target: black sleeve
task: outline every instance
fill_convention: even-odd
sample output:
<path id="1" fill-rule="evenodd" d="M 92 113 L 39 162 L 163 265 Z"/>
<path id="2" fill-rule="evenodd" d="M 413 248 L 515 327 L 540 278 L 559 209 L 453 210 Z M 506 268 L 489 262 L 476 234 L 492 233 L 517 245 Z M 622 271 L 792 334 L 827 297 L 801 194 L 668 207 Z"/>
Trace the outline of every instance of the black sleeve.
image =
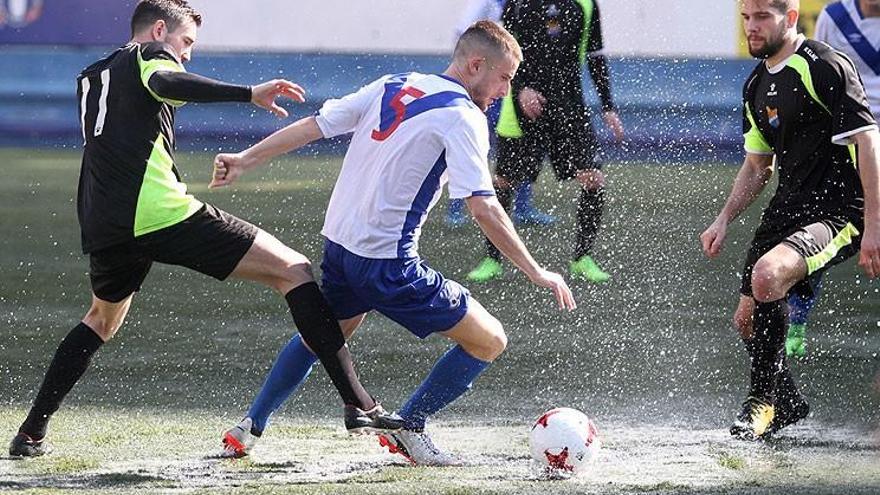
<path id="1" fill-rule="evenodd" d="M 833 50 L 828 56 L 824 57 L 811 66 L 815 68 L 811 73 L 817 95 L 822 103 L 826 106 L 832 117 L 832 138 L 845 138 L 861 130 L 868 128 L 876 123 L 869 106 L 862 81 L 852 61 L 844 55 Z"/>
<path id="2" fill-rule="evenodd" d="M 612 100 L 610 82 L 610 76 L 607 58 L 603 55 L 590 55 L 587 61 L 589 72 L 596 88 L 597 93 L 600 99 L 603 111 L 614 111 L 615 107 Z"/>
<path id="3" fill-rule="evenodd" d="M 195 74 L 186 73 L 175 51 L 170 45 L 160 42 L 154 42 L 141 45 L 141 70 L 147 69 L 151 74 L 145 83 L 152 92 L 161 98 L 181 102 L 218 102 L 229 101 L 250 102 L 252 94 L 250 87 L 225 83 Z M 161 62 L 159 67 L 149 67 L 161 61 L 168 61 L 174 63 Z"/>
<path id="4" fill-rule="evenodd" d="M 516 38 L 522 49 L 523 40 L 521 29 L 522 25 L 521 18 L 522 0 L 510 0 L 505 3 L 502 11 L 501 22 L 502 26 Z M 521 63 L 517 72 L 511 83 L 511 95 L 516 102 L 520 91 L 529 84 L 525 80 L 526 73 L 529 71 L 527 67 L 530 61 L 524 59 Z"/>
<path id="5" fill-rule="evenodd" d="M 250 102 L 252 97 L 252 89 L 248 86 L 231 84 L 194 74 L 184 72 L 158 71 L 151 76 L 148 83 L 151 90 L 161 97 L 179 101 L 196 102 Z"/>
<path id="6" fill-rule="evenodd" d="M 589 39 L 587 45 L 587 52 L 588 54 L 600 51 L 604 46 L 601 25 L 600 13 L 598 5 L 594 0 L 593 5 L 593 9 L 589 26 Z"/>

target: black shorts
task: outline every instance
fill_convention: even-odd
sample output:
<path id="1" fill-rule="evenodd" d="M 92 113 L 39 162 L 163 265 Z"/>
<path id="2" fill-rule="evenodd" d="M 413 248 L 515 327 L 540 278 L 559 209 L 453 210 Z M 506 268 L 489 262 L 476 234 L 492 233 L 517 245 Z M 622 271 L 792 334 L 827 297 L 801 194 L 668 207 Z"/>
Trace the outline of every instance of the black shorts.
<path id="1" fill-rule="evenodd" d="M 844 261 L 856 254 L 859 249 L 861 224 L 856 225 L 844 218 L 829 218 L 801 227 L 797 227 L 775 234 L 759 227 L 748 252 L 742 276 L 740 294 L 747 296 L 752 296 L 752 270 L 756 262 L 765 254 L 779 244 L 783 244 L 795 250 L 807 263 L 807 276 L 790 290 L 803 297 L 812 297 L 824 271 L 831 267 Z"/>
<path id="2" fill-rule="evenodd" d="M 205 203 L 202 208 L 185 220 L 169 227 L 136 238 L 129 242 L 90 253 L 90 276 L 93 293 L 100 299 L 111 302 L 119 302 L 139 290 L 153 262 L 183 266 L 223 281 L 229 276 L 254 242 L 258 229 L 249 223 Z"/>
<path id="3" fill-rule="evenodd" d="M 496 174 L 515 184 L 535 181 L 539 175 L 544 158 L 548 154 L 557 180 L 562 181 L 574 178 L 580 170 L 601 170 L 601 164 L 597 160 L 598 142 L 592 126 L 589 111 L 582 101 L 572 99 L 563 104 L 548 102 L 541 117 L 535 121 L 530 121 L 524 117 L 519 120 L 523 135 L 519 138 L 510 138 L 498 137 L 496 164 Z"/>

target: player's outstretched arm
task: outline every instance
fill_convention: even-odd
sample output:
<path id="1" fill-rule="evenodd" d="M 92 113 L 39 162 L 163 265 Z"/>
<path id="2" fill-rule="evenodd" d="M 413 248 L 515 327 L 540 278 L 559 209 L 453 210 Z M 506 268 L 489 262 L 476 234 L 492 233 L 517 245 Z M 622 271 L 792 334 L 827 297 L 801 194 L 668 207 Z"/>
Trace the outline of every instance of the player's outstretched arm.
<path id="1" fill-rule="evenodd" d="M 322 133 L 314 117 L 312 116 L 300 120 L 274 133 L 253 146 L 239 153 L 222 153 L 217 155 L 214 160 L 213 176 L 209 188 L 226 186 L 232 183 L 246 171 L 256 167 L 277 156 L 294 150 L 323 137 Z"/>
<path id="2" fill-rule="evenodd" d="M 864 193 L 864 230 L 862 237 L 858 264 L 871 279 L 880 276 L 880 162 L 880 133 L 875 129 L 854 135 L 852 138 L 858 149 L 858 157 L 859 171 Z"/>
<path id="3" fill-rule="evenodd" d="M 545 287 L 552 290 L 560 309 L 572 310 L 576 308 L 576 303 L 569 288 L 561 275 L 546 270 L 539 266 L 533 258 L 516 232 L 510 219 L 495 196 L 473 196 L 465 199 L 473 217 L 481 229 L 494 245 L 538 286 Z"/>
<path id="4" fill-rule="evenodd" d="M 161 70 L 150 75 L 147 85 L 150 91 L 164 100 L 174 102 L 225 102 L 229 101 L 250 102 L 260 107 L 268 110 L 281 117 L 285 117 L 289 114 L 275 102 L 276 98 L 283 97 L 299 102 L 304 102 L 304 91 L 302 87 L 289 81 L 281 79 L 272 80 L 253 86 L 246 86 L 227 83 L 202 76 L 197 74 L 179 71 Z"/>
<path id="5" fill-rule="evenodd" d="M 769 181 L 773 172 L 773 155 L 747 153 L 744 162 L 737 175 L 731 192 L 722 210 L 710 226 L 700 236 L 703 251 L 709 258 L 713 258 L 720 254 L 726 235 L 726 230 L 729 223 L 739 216 L 757 197 Z"/>

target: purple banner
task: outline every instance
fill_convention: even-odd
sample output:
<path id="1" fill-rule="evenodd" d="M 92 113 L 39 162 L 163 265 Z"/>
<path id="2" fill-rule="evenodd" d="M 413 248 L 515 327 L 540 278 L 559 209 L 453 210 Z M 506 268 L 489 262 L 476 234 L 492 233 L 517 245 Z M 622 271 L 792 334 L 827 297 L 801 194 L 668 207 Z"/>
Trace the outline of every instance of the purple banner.
<path id="1" fill-rule="evenodd" d="M 130 38 L 130 17 L 137 0 L 0 0 L 0 44 L 21 44 L 106 45 L 122 45 Z"/>

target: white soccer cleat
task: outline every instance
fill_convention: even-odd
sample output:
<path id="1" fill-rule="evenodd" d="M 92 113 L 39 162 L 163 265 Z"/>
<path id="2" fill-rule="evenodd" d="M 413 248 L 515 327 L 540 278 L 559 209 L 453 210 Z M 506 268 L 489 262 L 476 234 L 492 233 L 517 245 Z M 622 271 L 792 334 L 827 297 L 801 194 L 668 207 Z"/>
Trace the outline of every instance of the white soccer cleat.
<path id="1" fill-rule="evenodd" d="M 404 429 L 394 432 L 384 433 L 379 436 L 380 445 L 388 448 L 389 452 L 401 454 L 415 466 L 463 466 L 463 461 L 455 456 L 441 451 L 433 442 L 429 435 L 423 431 L 417 431 Z"/>
<path id="2" fill-rule="evenodd" d="M 231 429 L 225 432 L 222 441 L 223 449 L 219 457 L 228 458 L 241 458 L 248 455 L 255 444 L 259 437 L 250 433 L 253 423 L 252 419 L 248 417 Z"/>

